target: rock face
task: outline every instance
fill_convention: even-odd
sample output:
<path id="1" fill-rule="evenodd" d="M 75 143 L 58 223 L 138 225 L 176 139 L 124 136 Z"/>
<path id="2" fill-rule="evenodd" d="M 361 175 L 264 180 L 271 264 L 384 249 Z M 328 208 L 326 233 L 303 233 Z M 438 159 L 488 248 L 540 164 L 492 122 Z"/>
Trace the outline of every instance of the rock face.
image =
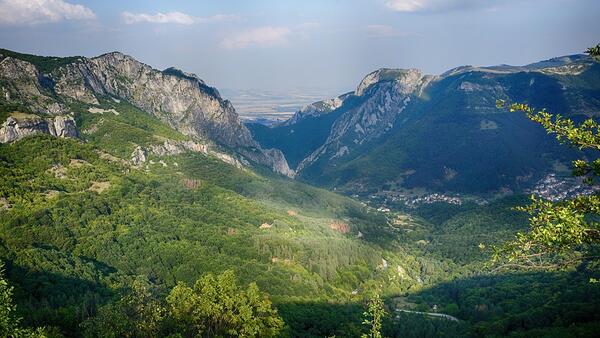
<path id="1" fill-rule="evenodd" d="M 164 144 L 155 145 L 151 146 L 150 152 L 159 156 L 174 155 L 183 153 L 187 151 L 207 153 L 209 152 L 209 148 L 206 144 L 202 144 L 191 141 L 181 141 L 165 140 Z"/>
<path id="2" fill-rule="evenodd" d="M 163 120 L 177 130 L 185 134 L 213 140 L 224 145 L 236 147 L 253 147 L 257 146 L 247 129 L 243 126 L 230 102 L 221 98 L 217 90 L 208 86 L 194 74 L 190 74 L 171 68 L 161 72 L 124 54 L 113 52 L 97 57 L 69 64 L 53 73 L 56 83 L 55 89 L 58 94 L 87 103 L 97 103 L 97 95 L 107 95 L 127 100 L 141 109 Z"/>
<path id="3" fill-rule="evenodd" d="M 24 118 L 20 118 L 8 117 L 7 119 L 0 128 L 0 143 L 6 143 L 16 141 L 24 137 L 36 134 L 43 133 L 49 134 L 53 136 L 65 138 L 70 137 L 74 138 L 78 137 L 75 120 L 69 116 L 56 116 L 52 118 L 47 118 L 45 119 L 32 115 Z"/>
<path id="4" fill-rule="evenodd" d="M 244 165 L 238 159 L 231 155 L 226 153 L 214 150 L 206 144 L 198 143 L 191 141 L 184 141 L 166 140 L 161 144 L 153 145 L 147 150 L 138 146 L 132 154 L 130 162 L 133 166 L 138 166 L 147 161 L 147 157 L 148 153 L 160 156 L 175 155 L 187 152 L 196 152 L 214 156 L 224 162 L 241 169 Z M 278 173 L 277 169 L 273 169 Z M 247 166 L 250 163 L 246 162 Z M 266 163 L 270 165 L 271 163 Z"/>
<path id="5" fill-rule="evenodd" d="M 11 57 L 5 57 L 0 54 L 0 87 L 2 98 L 9 103 L 15 103 L 26 106 L 32 111 L 41 113 L 54 115 L 63 113 L 65 108 L 52 97 L 52 91 L 46 86 L 51 85 L 52 81 L 45 75 L 41 74 L 34 65 L 28 62 Z"/>
<path id="6" fill-rule="evenodd" d="M 131 165 L 138 167 L 140 166 L 147 161 L 147 151 L 140 146 L 137 146 L 134 150 L 131 155 L 130 160 Z"/>
<path id="7" fill-rule="evenodd" d="M 98 104 L 101 97 L 109 97 L 126 100 L 141 109 L 165 122 L 173 128 L 184 134 L 206 141 L 211 141 L 231 149 L 250 160 L 260 164 L 269 166 L 276 172 L 290 177 L 295 174 L 289 167 L 282 153 L 277 150 L 263 150 L 240 120 L 231 103 L 223 99 L 215 88 L 210 87 L 194 74 L 185 73 L 174 68 L 159 71 L 117 51 L 92 58 L 78 58 L 55 69 L 48 74 L 43 74 L 31 63 L 11 57 L 0 56 L 0 80 L 2 92 L 7 102 L 14 102 L 24 105 L 34 112 L 57 115 L 64 114 L 66 102 L 77 101 L 89 104 Z"/>
<path id="8" fill-rule="evenodd" d="M 301 171 L 321 159 L 325 161 L 349 155 L 353 149 L 381 137 L 393 127 L 397 119 L 414 96 L 418 96 L 421 92 L 423 87 L 429 83 L 431 77 L 422 75 L 419 71 L 414 69 L 404 70 L 380 69 L 369 74 L 361 81 L 354 94 L 361 102 L 358 106 L 349 109 L 334 122 L 329 136 L 323 145 L 314 151 L 299 164 L 297 171 Z"/>

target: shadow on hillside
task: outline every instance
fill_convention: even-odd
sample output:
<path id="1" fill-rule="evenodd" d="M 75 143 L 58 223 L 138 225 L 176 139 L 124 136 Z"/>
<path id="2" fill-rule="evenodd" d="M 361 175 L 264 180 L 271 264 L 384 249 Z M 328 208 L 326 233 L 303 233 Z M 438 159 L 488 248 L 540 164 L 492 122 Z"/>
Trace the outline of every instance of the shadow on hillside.
<path id="1" fill-rule="evenodd" d="M 510 335 L 528 337 L 564 336 L 591 337 L 600 330 L 600 287 L 589 282 L 591 277 L 599 278 L 598 273 L 582 266 L 576 271 L 565 273 L 509 273 L 497 275 L 481 275 L 440 283 L 419 291 L 405 295 L 399 303 L 397 297 L 387 297 L 386 305 L 392 315 L 384 323 L 383 332 L 386 337 L 478 337 Z M 104 286 L 96 279 L 78 272 L 82 276 L 74 277 L 54 273 L 35 271 L 7 262 L 5 270 L 10 283 L 15 286 L 15 299 L 26 326 L 60 326 L 67 336 L 77 336 L 80 332 L 79 324 L 115 295 L 113 291 Z M 286 324 L 285 336 L 293 337 L 357 337 L 367 329 L 362 322 L 365 302 L 291 301 L 277 302 L 277 307 Z M 432 318 L 417 314 L 401 314 L 394 311 L 398 303 L 403 308 L 426 312 L 446 313 L 461 319 L 459 323 L 439 318 Z"/>
<path id="2" fill-rule="evenodd" d="M 560 273 L 539 272 L 535 273 L 510 273 L 495 275 L 483 275 L 441 283 L 407 296 L 407 301 L 418 305 L 421 310 L 433 311 L 434 307 L 440 312 L 456 316 L 470 325 L 470 333 L 477 337 L 514 334 L 528 336 L 539 336 L 558 335 L 568 327 L 573 336 L 585 335 L 600 328 L 600 288 L 595 284 L 589 282 L 591 277 L 598 277 L 599 272 L 582 267 L 576 271 Z"/>
<path id="3" fill-rule="evenodd" d="M 80 271 L 73 272 L 84 276 L 65 276 L 57 273 L 35 270 L 13 264 L 8 260 L 5 265 L 5 274 L 10 284 L 14 289 L 13 301 L 17 306 L 18 315 L 23 318 L 23 324 L 30 327 L 47 326 L 54 326 L 61 327 L 61 331 L 69 336 L 75 336 L 80 330 L 79 323 L 93 314 L 99 306 L 103 304 L 113 297 L 116 292 L 102 285 L 96 276 L 85 275 Z M 95 268 L 105 273 L 113 269 L 94 261 Z"/>
<path id="4" fill-rule="evenodd" d="M 362 329 L 361 318 L 363 310 L 362 304 L 356 303 L 338 303 L 316 302 L 300 302 L 296 303 L 283 303 L 277 304 L 278 310 L 285 322 L 291 336 L 298 337 L 329 337 L 333 336 L 344 337 L 359 336 Z"/>
<path id="5" fill-rule="evenodd" d="M 445 313 L 460 318 L 458 322 L 416 314 L 398 313 L 394 311 L 397 298 L 389 297 L 386 301 L 386 306 L 393 315 L 385 321 L 383 330 L 386 337 L 480 337 L 513 335 L 518 337 L 545 336 L 563 336 L 592 337 L 600 328 L 600 288 L 588 280 L 595 274 L 584 269 L 570 273 L 513 273 L 498 275 L 478 276 L 437 284 L 429 288 L 407 295 L 401 303 L 417 311 Z M 358 336 L 367 329 L 362 323 L 364 303 L 297 302 L 277 304 L 280 313 L 288 326 L 288 332 L 294 337 Z"/>

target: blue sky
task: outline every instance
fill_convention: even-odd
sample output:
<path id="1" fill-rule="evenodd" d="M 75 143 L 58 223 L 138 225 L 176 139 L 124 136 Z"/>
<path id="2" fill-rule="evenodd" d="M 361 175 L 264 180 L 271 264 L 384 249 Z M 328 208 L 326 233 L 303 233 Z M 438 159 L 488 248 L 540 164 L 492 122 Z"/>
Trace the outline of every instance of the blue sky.
<path id="1" fill-rule="evenodd" d="M 108 51 L 119 50 L 159 69 L 174 66 L 197 74 L 210 84 L 222 88 L 278 90 L 322 90 L 328 94 L 339 93 L 353 89 L 365 74 L 380 67 L 417 68 L 429 74 L 436 74 L 460 65 L 524 64 L 556 56 L 581 52 L 587 47 L 600 42 L 600 0 L 310 0 L 294 1 L 274 0 L 254 1 L 250 0 L 188 1 L 159 0 L 97 1 L 71 0 L 0 0 L 0 46 L 23 52 L 57 56 L 75 55 L 94 56 Z"/>

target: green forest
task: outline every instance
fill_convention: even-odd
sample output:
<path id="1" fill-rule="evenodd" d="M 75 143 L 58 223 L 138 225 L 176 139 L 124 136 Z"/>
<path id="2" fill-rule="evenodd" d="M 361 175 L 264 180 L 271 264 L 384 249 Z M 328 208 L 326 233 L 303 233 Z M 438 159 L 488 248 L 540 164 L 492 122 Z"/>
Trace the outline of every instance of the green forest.
<path id="1" fill-rule="evenodd" d="M 236 168 L 210 155 L 190 152 L 168 156 L 151 155 L 145 166 L 133 167 L 123 160 L 139 145 L 161 144 L 165 139 L 184 140 L 189 139 L 126 102 L 102 101 L 103 108 L 119 110 L 120 114 L 91 114 L 85 106 L 74 106 L 82 140 L 37 135 L 0 147 L 0 259 L 4 264 L 0 290 L 0 328 L 5 336 L 90 337 L 197 337 L 222 336 L 353 337 L 370 332 L 363 320 L 373 293 L 381 296 L 385 308 L 381 331 L 385 337 L 591 336 L 600 329 L 600 288 L 589 280 L 600 279 L 597 263 L 588 263 L 555 272 L 513 272 L 493 269 L 489 264 L 492 253 L 478 248 L 501 243 L 527 227 L 527 215 L 512 208 L 527 202 L 525 197 L 504 197 L 486 206 L 431 204 L 412 210 L 397 208 L 383 214 L 357 200 L 274 175 L 263 169 Z M 458 320 L 447 320 L 401 310 L 447 314 Z"/>

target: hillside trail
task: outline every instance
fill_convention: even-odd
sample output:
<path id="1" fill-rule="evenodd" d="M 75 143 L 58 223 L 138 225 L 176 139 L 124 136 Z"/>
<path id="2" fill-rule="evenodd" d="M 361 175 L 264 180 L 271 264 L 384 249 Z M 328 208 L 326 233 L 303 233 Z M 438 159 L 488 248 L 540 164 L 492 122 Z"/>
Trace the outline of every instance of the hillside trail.
<path id="1" fill-rule="evenodd" d="M 421 314 L 426 315 L 432 317 L 438 317 L 446 319 L 457 322 L 461 321 L 459 319 L 453 316 L 447 314 L 439 313 L 427 312 L 415 311 L 409 310 L 397 309 L 394 311 L 399 312 L 401 312 L 417 314 Z"/>

